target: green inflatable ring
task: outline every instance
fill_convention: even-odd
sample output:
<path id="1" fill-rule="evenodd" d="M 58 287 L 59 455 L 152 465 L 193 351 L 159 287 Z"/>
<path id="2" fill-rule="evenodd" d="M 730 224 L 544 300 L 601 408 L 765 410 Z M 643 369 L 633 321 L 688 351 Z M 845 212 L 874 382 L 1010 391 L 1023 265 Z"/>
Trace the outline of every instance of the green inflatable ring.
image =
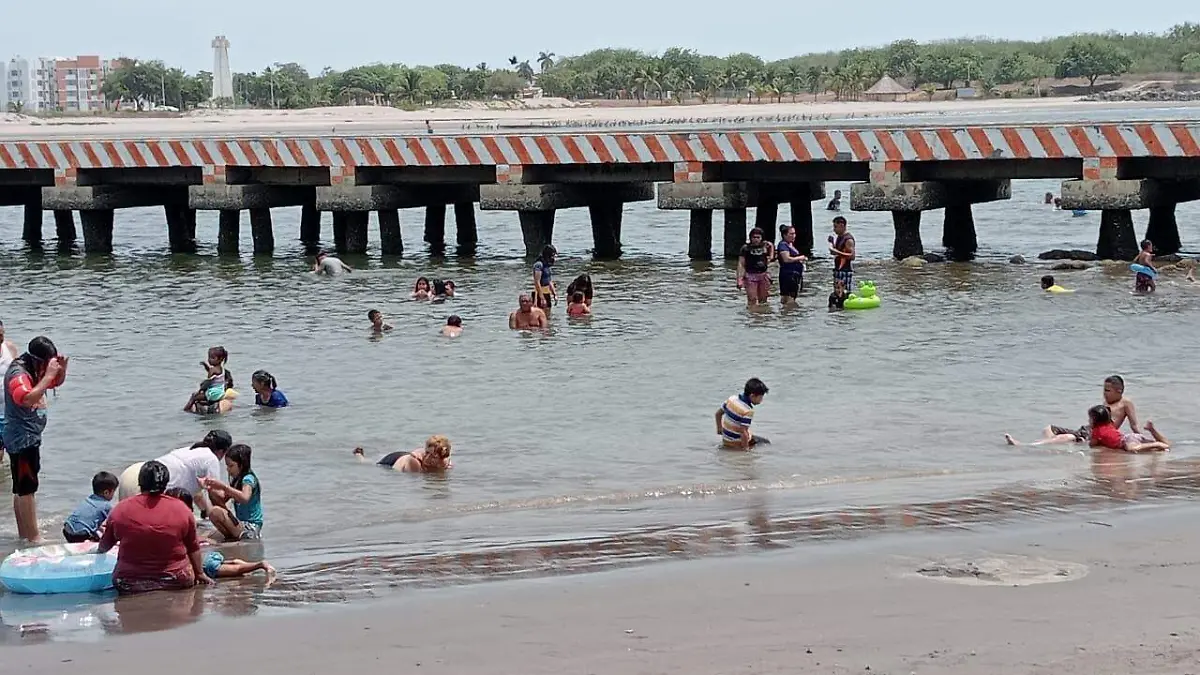
<path id="1" fill-rule="evenodd" d="M 854 310 L 859 310 L 877 308 L 881 305 L 881 300 L 876 293 L 876 288 L 873 281 L 860 281 L 858 284 L 858 292 L 849 294 L 843 305 L 845 309 Z"/>

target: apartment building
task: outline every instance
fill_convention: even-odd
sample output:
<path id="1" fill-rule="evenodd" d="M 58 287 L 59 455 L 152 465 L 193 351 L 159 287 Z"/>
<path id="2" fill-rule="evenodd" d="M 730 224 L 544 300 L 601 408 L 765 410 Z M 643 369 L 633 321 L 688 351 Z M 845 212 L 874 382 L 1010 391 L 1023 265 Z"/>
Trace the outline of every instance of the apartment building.
<path id="1" fill-rule="evenodd" d="M 47 58 L 29 59 L 18 57 L 8 62 L 4 70 L 3 84 L 5 108 L 16 106 L 26 112 L 35 113 L 56 111 L 69 112 L 86 112 L 104 110 L 104 99 L 100 91 L 105 76 L 117 65 L 115 61 L 103 60 L 98 56 L 78 56 L 74 58 Z"/>

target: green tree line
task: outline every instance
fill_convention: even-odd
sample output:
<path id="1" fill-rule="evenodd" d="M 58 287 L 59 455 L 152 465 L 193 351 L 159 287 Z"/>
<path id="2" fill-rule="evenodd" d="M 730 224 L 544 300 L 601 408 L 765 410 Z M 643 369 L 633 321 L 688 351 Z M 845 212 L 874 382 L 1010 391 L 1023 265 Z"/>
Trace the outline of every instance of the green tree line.
<path id="1" fill-rule="evenodd" d="M 674 47 L 656 55 L 628 49 L 603 49 L 576 56 L 558 57 L 552 52 L 540 52 L 535 60 L 510 57 L 499 69 L 488 66 L 373 64 L 337 71 L 327 68 L 314 76 L 298 63 L 277 63 L 260 72 L 234 73 L 234 100 L 225 104 L 256 107 L 298 108 L 356 103 L 417 107 L 433 101 L 509 99 L 534 84 L 548 95 L 579 99 L 686 100 L 779 100 L 831 92 L 839 99 L 856 99 L 884 74 L 928 92 L 960 86 L 976 86 L 987 92 L 1001 85 L 1022 85 L 1039 94 L 1042 78 L 1083 78 L 1093 87 L 1099 78 L 1127 73 L 1200 73 L 1200 23 L 1183 23 L 1161 33 L 1122 33 L 1082 34 L 1035 41 L 960 39 L 922 44 L 912 40 L 899 40 L 886 46 L 810 54 L 771 62 L 747 53 L 718 57 Z M 103 89 L 107 101 L 138 101 L 187 109 L 209 99 L 211 92 L 211 73 L 190 74 L 157 61 L 128 60 L 106 78 Z"/>

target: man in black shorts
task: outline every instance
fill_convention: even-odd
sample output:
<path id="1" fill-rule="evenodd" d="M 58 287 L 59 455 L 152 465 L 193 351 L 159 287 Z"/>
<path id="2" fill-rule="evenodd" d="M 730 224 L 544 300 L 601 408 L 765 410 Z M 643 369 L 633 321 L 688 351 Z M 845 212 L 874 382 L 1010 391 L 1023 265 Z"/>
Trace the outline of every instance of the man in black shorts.
<path id="1" fill-rule="evenodd" d="M 48 391 L 61 385 L 66 375 L 67 358 L 58 354 L 56 347 L 48 337 L 38 337 L 29 343 L 28 351 L 13 361 L 4 376 L 3 384 L 4 392 L 5 425 L 3 432 L 4 445 L 12 464 L 13 507 L 19 538 L 36 545 L 42 543 L 38 529 L 35 495 L 39 486 L 41 436 L 46 425 L 46 407 L 45 396 Z"/>

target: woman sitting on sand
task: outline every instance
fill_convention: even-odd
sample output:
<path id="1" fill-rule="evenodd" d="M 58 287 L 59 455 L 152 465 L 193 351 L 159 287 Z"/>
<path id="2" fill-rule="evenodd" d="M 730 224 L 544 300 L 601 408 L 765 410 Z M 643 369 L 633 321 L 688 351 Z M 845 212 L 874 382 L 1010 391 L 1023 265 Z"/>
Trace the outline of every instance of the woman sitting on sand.
<path id="1" fill-rule="evenodd" d="M 450 459 L 451 449 L 451 444 L 447 437 L 440 435 L 435 435 L 428 438 L 423 449 L 408 452 L 398 451 L 387 454 L 377 462 L 377 465 L 384 466 L 397 471 L 415 473 L 433 473 L 445 471 L 453 467 Z M 356 447 L 353 452 L 354 456 L 361 461 L 365 461 L 365 451 L 360 447 Z"/>

